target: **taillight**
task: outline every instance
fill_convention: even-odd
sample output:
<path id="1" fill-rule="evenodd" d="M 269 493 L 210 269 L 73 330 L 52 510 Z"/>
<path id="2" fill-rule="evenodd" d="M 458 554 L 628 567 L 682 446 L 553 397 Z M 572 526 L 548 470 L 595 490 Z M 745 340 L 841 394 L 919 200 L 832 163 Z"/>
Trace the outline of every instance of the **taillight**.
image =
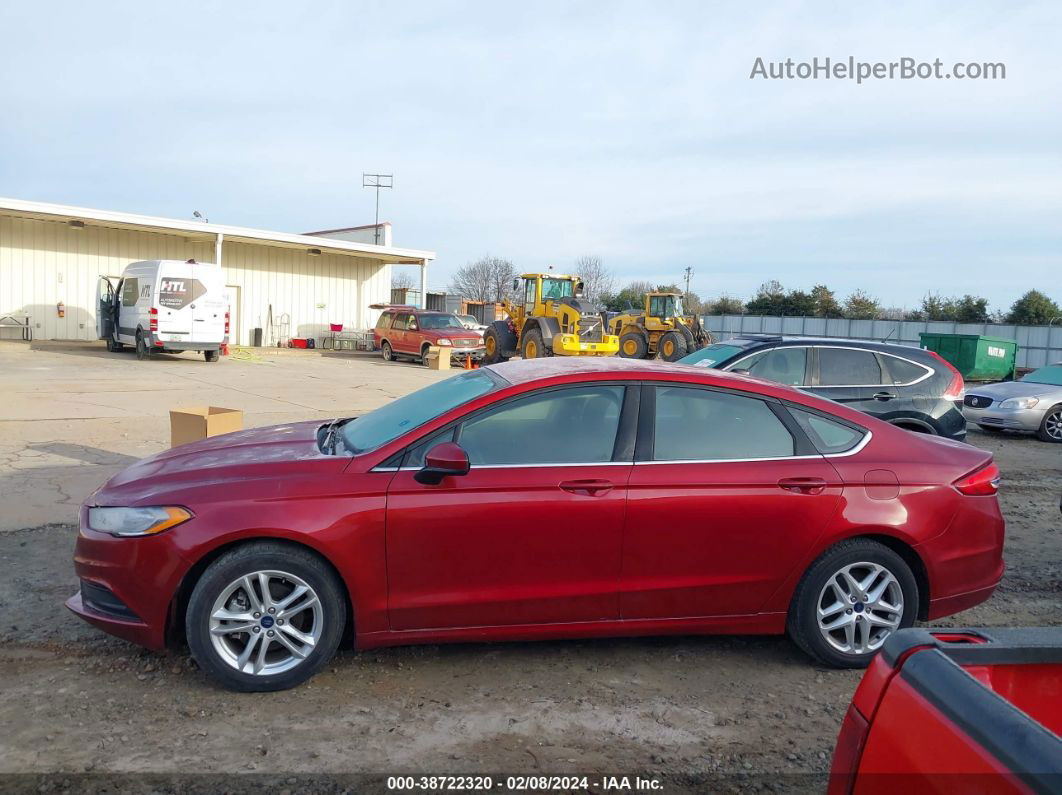
<path id="1" fill-rule="evenodd" d="M 158 309 L 154 307 L 149 309 L 149 325 L 150 331 L 154 332 L 158 332 Z"/>
<path id="2" fill-rule="evenodd" d="M 951 379 L 943 394 L 944 398 L 960 403 L 964 401 L 965 389 L 964 380 L 960 372 L 949 362 L 937 353 L 932 351 L 926 351 L 932 356 L 938 360 L 951 374 Z"/>
<path id="3" fill-rule="evenodd" d="M 854 705 L 850 705 L 841 726 L 833 756 L 827 792 L 830 795 L 849 795 L 852 791 L 862 754 L 869 730 L 869 723 Z"/>
<path id="4" fill-rule="evenodd" d="M 227 337 L 230 331 L 230 312 L 226 311 L 224 318 L 224 333 Z"/>
<path id="5" fill-rule="evenodd" d="M 958 479 L 952 484 L 955 489 L 966 496 L 994 496 L 998 491 L 1000 480 L 1000 472 L 998 467 L 992 462 L 983 467 Z"/>

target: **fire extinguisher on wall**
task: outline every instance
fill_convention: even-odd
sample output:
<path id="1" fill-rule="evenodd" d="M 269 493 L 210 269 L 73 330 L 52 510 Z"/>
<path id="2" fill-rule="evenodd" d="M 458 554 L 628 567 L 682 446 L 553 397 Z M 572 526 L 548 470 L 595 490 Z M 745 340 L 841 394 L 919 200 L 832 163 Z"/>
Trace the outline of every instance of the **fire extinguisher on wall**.
<path id="1" fill-rule="evenodd" d="M 61 301 L 56 304 L 58 318 L 65 318 L 65 303 Z"/>

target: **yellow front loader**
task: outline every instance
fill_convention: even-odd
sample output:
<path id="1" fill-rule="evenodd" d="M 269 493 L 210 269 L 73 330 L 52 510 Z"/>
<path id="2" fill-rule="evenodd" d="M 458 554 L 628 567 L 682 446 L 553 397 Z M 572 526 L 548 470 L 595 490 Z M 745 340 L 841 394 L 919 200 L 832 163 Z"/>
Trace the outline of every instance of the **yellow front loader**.
<path id="1" fill-rule="evenodd" d="M 579 277 L 549 273 L 541 274 L 524 274 L 513 282 L 514 298 L 502 303 L 508 318 L 491 323 L 484 335 L 485 352 L 483 362 L 489 364 L 504 361 L 516 355 L 529 359 L 555 355 L 571 356 L 576 355 L 608 356 L 616 354 L 619 349 L 619 338 L 608 333 L 605 314 L 591 306 L 583 296 L 583 282 Z"/>
<path id="2" fill-rule="evenodd" d="M 630 310 L 614 316 L 609 320 L 609 331 L 619 339 L 619 356 L 627 358 L 651 358 L 655 356 L 666 361 L 675 361 L 711 343 L 711 335 L 703 328 L 697 315 L 684 315 L 681 293 L 653 292 L 645 294 L 643 311 Z"/>

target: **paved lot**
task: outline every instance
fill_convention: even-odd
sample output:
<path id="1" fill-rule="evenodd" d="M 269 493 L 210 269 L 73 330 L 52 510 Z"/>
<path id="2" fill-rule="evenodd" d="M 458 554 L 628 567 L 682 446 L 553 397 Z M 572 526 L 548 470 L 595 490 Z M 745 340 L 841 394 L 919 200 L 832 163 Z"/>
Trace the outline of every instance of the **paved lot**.
<path id="1" fill-rule="evenodd" d="M 385 364 L 375 358 L 291 354 L 209 364 L 189 356 L 139 363 L 130 355 L 109 355 L 94 348 L 31 351 L 20 345 L 0 345 L 0 614 L 0 773 L 238 772 L 268 774 L 252 783 L 296 790 L 325 786 L 309 775 L 394 772 L 659 773 L 672 790 L 704 790 L 706 777 L 728 774 L 712 786 L 790 790 L 819 788 L 839 725 L 860 674 L 818 669 L 782 638 L 675 638 L 421 647 L 343 654 L 309 685 L 282 694 L 242 695 L 220 691 L 196 669 L 185 652 L 150 653 L 104 635 L 67 614 L 60 603 L 77 588 L 69 558 L 75 534 L 73 511 L 82 497 L 131 459 L 167 446 L 170 407 L 209 404 L 244 409 L 247 426 L 362 411 L 444 375 L 413 364 Z M 1062 525 L 1057 505 L 1062 481 L 1062 449 L 1027 438 L 974 435 L 970 441 L 994 452 L 1005 476 L 1001 498 L 1008 521 L 1007 576 L 993 600 L 944 624 L 1027 625 L 1062 623 Z M 45 781 L 45 786 L 80 788 L 101 780 L 88 778 Z M 20 788 L 36 790 L 40 781 L 27 777 Z M 327 783 L 358 789 L 357 779 Z"/>

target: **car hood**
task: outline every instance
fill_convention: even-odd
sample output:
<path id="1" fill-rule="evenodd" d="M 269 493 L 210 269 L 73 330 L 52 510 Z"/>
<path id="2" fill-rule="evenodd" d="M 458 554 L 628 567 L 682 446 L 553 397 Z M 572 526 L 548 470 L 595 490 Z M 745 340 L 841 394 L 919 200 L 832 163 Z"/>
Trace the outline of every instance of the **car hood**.
<path id="1" fill-rule="evenodd" d="M 1014 397 L 1041 397 L 1046 395 L 1057 394 L 1062 396 L 1062 387 L 1055 385 L 1018 381 L 991 384 L 983 386 L 967 385 L 965 394 L 972 395 L 983 395 L 999 401 Z"/>
<path id="2" fill-rule="evenodd" d="M 316 438 L 322 422 L 318 420 L 250 429 L 209 438 L 167 450 L 140 460 L 115 475 L 89 499 L 90 504 L 130 504 L 150 496 L 207 483 L 250 480 L 281 475 L 285 467 L 315 460 L 340 468 L 350 459 L 325 455 L 320 452 Z"/>

